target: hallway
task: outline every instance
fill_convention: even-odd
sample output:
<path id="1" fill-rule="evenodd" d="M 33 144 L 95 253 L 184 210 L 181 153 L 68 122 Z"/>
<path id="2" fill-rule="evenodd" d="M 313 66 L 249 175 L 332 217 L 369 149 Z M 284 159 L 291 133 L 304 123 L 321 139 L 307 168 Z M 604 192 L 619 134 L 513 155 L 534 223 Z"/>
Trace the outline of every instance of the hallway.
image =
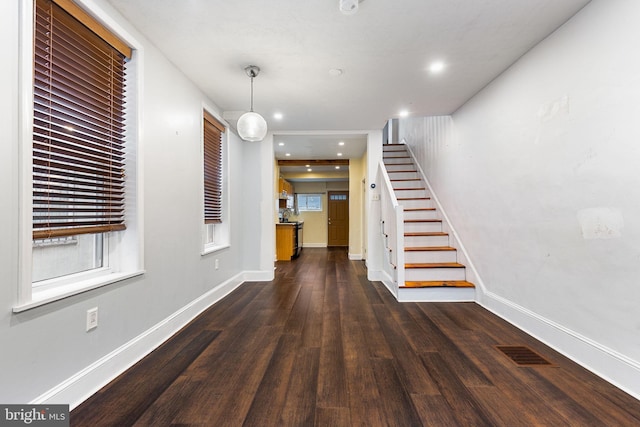
<path id="1" fill-rule="evenodd" d="M 72 426 L 167 426 L 172 425 L 245 426 L 526 426 L 541 425 L 566 426 L 631 426 L 640 424 L 640 402 L 592 374 L 473 303 L 397 303 L 380 283 L 368 282 L 363 262 L 348 260 L 345 249 L 304 249 L 298 261 L 277 263 L 276 278 L 273 282 L 246 283 L 201 315 L 170 340 L 71 412 Z M 526 345 L 554 364 L 546 367 L 519 367 L 496 349 L 495 345 Z"/>

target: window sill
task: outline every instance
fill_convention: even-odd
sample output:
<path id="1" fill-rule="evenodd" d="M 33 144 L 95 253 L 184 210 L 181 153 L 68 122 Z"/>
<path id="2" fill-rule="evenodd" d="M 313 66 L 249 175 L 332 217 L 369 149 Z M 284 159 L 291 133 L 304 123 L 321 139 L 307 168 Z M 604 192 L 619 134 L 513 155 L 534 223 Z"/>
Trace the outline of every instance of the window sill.
<path id="1" fill-rule="evenodd" d="M 125 273 L 114 273 L 89 279 L 45 289 L 33 289 L 31 301 L 26 303 L 17 305 L 13 307 L 13 312 L 18 313 L 50 303 L 57 301 L 104 286 L 144 274 L 144 270 Z"/>
<path id="2" fill-rule="evenodd" d="M 206 246 L 205 247 L 201 253 L 201 256 L 205 256 L 209 254 L 217 252 L 230 247 L 230 245 L 228 244 L 224 244 L 220 245 L 216 245 Z"/>

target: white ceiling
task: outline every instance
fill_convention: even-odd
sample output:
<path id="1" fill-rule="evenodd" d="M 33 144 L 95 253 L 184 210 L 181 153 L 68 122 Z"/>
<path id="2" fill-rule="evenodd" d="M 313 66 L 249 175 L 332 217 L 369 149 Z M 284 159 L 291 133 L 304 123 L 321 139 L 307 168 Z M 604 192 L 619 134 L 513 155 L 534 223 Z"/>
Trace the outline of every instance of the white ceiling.
<path id="1" fill-rule="evenodd" d="M 345 138 L 359 130 L 382 129 L 388 119 L 396 117 L 402 109 L 415 116 L 451 114 L 532 47 L 556 29 L 590 1 L 587 0 L 362 0 L 357 13 L 349 16 L 341 14 L 336 0 L 108 0 L 213 100 L 228 117 L 239 116 L 238 112 L 248 110 L 250 82 L 243 69 L 252 63 L 263 69 L 254 82 L 254 109 L 266 118 L 270 130 L 275 131 L 275 143 L 283 139 L 293 159 L 335 157 L 336 132 L 343 132 Z M 364 145 L 362 138 L 351 138 L 343 153 L 362 152 Z M 429 65 L 437 60 L 445 63 L 445 70 L 438 75 L 428 72 Z M 342 75 L 330 76 L 330 69 L 343 69 Z M 272 117 L 277 111 L 284 115 L 280 121 Z M 277 158 L 282 152 L 276 144 Z"/>

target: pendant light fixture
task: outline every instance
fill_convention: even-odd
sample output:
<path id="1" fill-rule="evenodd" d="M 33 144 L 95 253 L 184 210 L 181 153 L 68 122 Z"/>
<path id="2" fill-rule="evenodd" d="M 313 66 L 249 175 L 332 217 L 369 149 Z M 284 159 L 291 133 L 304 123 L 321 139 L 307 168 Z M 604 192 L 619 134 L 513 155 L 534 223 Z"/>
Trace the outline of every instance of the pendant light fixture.
<path id="1" fill-rule="evenodd" d="M 267 124 L 264 118 L 260 114 L 253 112 L 253 79 L 259 74 L 260 70 L 259 66 L 251 65 L 244 69 L 251 80 L 251 98 L 250 111 L 244 114 L 238 119 L 237 126 L 237 130 L 240 137 L 245 141 L 258 142 L 263 140 L 267 132 Z"/>

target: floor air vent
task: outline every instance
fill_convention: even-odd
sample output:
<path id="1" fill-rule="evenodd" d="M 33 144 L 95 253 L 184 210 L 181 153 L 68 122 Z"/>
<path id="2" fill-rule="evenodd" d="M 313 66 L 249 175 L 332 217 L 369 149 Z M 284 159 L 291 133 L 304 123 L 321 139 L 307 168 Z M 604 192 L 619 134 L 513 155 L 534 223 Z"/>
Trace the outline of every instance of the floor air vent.
<path id="1" fill-rule="evenodd" d="M 538 366 L 554 366 L 553 364 L 529 348 L 524 346 L 495 346 L 499 350 L 512 360 L 516 365 L 525 367 Z"/>

